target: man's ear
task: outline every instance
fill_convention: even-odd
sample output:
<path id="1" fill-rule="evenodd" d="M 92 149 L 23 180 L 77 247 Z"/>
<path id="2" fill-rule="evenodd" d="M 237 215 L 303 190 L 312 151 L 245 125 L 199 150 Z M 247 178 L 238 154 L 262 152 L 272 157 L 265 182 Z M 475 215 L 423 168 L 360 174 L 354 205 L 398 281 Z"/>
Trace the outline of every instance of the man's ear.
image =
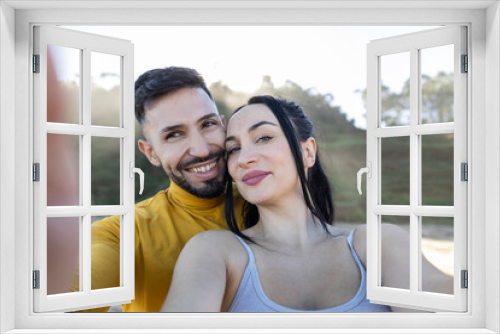
<path id="1" fill-rule="evenodd" d="M 303 160 L 304 168 L 309 168 L 313 167 L 315 163 L 316 153 L 317 148 L 315 138 L 311 137 L 306 140 L 306 141 L 301 143 L 302 149 Z"/>
<path id="2" fill-rule="evenodd" d="M 226 119 L 224 115 L 220 115 L 221 122 L 223 127 L 226 128 Z"/>
<path id="3" fill-rule="evenodd" d="M 141 152 L 145 155 L 152 165 L 156 166 L 157 167 L 161 167 L 161 163 L 153 149 L 152 145 L 148 141 L 143 139 L 139 139 L 138 144 L 138 146 Z"/>

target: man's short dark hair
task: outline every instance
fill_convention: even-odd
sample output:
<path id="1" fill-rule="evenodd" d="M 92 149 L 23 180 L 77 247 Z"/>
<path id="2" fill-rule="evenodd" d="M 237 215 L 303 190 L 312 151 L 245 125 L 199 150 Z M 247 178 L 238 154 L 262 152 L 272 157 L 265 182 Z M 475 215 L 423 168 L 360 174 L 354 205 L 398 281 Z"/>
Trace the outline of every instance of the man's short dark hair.
<path id="1" fill-rule="evenodd" d="M 157 99 L 168 94 L 183 88 L 202 88 L 213 101 L 212 96 L 209 91 L 202 76 L 196 70 L 182 67 L 168 67 L 166 68 L 149 70 L 141 75 L 135 82 L 135 115 L 138 122 L 142 126 L 145 116 L 145 110 L 149 108 Z"/>

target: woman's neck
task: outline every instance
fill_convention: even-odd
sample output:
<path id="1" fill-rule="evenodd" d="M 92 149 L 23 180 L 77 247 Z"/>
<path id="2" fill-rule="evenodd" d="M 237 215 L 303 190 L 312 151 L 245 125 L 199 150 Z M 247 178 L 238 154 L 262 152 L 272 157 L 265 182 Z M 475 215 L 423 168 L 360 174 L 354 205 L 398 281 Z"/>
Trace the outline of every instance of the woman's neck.
<path id="1" fill-rule="evenodd" d="M 318 242 L 325 239 L 325 231 L 318 219 L 314 222 L 313 216 L 302 198 L 296 198 L 295 200 L 281 201 L 279 206 L 258 206 L 260 219 L 253 229 L 256 237 L 266 243 L 296 251 L 305 251 Z"/>

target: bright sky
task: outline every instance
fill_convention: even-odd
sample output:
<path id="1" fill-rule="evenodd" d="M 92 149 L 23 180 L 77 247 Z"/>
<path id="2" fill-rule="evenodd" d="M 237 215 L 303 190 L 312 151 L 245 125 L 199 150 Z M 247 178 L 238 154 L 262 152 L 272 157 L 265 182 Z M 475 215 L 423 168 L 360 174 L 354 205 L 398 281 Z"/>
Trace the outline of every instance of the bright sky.
<path id="1" fill-rule="evenodd" d="M 234 90 L 252 93 L 261 85 L 263 75 L 270 75 L 275 86 L 282 86 L 286 80 L 292 80 L 304 88 L 315 88 L 322 93 L 331 93 L 334 97 L 333 103 L 340 106 L 350 119 L 354 119 L 357 127 L 366 128 L 365 110 L 361 96 L 356 90 L 363 90 L 366 86 L 366 46 L 372 40 L 430 29 L 436 27 L 371 27 L 285 26 L 165 26 L 157 27 L 88 26 L 84 27 L 64 27 L 97 34 L 130 40 L 135 46 L 135 77 L 150 69 L 175 65 L 195 68 L 201 73 L 209 85 L 220 80 Z M 384 82 L 390 86 L 393 91 L 400 91 L 409 71 L 401 71 L 401 66 L 410 66 L 405 62 L 394 61 L 394 71 L 387 72 Z M 436 58 L 427 64 L 427 72 L 432 75 L 439 70 L 452 71 L 453 62 L 446 62 L 446 54 L 442 60 Z M 91 65 L 102 67 L 91 72 L 109 72 L 108 64 L 103 63 Z"/>

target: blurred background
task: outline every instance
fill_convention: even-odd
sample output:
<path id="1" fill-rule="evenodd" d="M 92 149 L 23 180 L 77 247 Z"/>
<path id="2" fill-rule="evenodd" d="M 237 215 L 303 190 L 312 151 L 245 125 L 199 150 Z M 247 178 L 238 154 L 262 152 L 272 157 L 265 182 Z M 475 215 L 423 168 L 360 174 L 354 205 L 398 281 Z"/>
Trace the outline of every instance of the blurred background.
<path id="1" fill-rule="evenodd" d="M 433 27 L 182 27 L 64 27 L 131 40 L 135 45 L 135 77 L 150 69 L 175 65 L 195 68 L 204 76 L 220 112 L 228 118 L 234 110 L 245 103 L 249 97 L 258 94 L 269 94 L 293 100 L 303 107 L 313 122 L 323 162 L 333 187 L 337 222 L 364 222 L 366 218 L 366 197 L 356 192 L 356 172 L 366 165 L 366 47 L 370 40 L 428 29 Z M 425 150 L 423 177 L 432 188 L 425 197 L 425 205 L 453 205 L 453 184 L 452 179 L 438 176 L 452 175 L 453 136 L 443 135 L 437 140 L 424 141 Z M 112 64 L 102 57 L 92 62 L 92 124 L 111 126 L 119 122 L 120 80 L 119 63 Z M 409 118 L 409 59 L 388 59 L 393 66 L 387 66 L 382 80 L 382 126 L 406 125 Z M 423 74 L 422 96 L 430 111 L 422 117 L 424 123 L 449 122 L 453 111 L 453 63 L 432 59 L 438 65 Z M 384 204 L 409 204 L 408 137 L 384 141 L 383 161 L 392 161 L 383 170 Z M 93 203 L 103 205 L 116 204 L 118 175 L 112 172 L 118 168 L 112 164 L 119 156 L 119 147 L 110 140 L 102 140 L 92 147 L 93 157 L 92 167 L 93 181 L 92 191 Z M 162 169 L 153 167 L 136 147 L 136 165 L 146 173 L 144 194 L 136 196 L 136 201 L 141 201 L 168 187 L 169 182 Z M 77 96 L 79 87 L 76 82 L 66 81 L 66 89 Z M 136 126 L 136 138 L 143 138 L 140 129 Z"/>
<path id="2" fill-rule="evenodd" d="M 134 27 L 108 26 L 66 26 L 66 28 L 129 40 L 135 45 L 134 68 L 135 79 L 146 70 L 171 66 L 184 66 L 194 68 L 203 75 L 221 113 L 229 118 L 232 112 L 255 94 L 268 94 L 292 100 L 302 106 L 313 122 L 323 165 L 331 183 L 335 207 L 335 220 L 338 225 L 349 229 L 366 222 L 366 184 L 363 180 L 363 195 L 359 195 L 356 188 L 356 172 L 366 165 L 366 46 L 372 40 L 430 29 L 437 27 L 379 27 L 273 26 L 224 27 L 216 26 L 195 27 L 190 26 Z M 422 123 L 453 122 L 453 57 L 453 49 L 448 46 L 429 51 L 429 56 L 422 57 Z M 422 204 L 453 206 L 453 135 L 422 136 Z M 120 126 L 120 60 L 115 56 L 93 53 L 91 75 L 92 125 Z M 409 124 L 409 55 L 399 54 L 382 59 L 381 67 L 382 107 L 381 125 L 385 127 Z M 115 205 L 120 203 L 119 172 L 120 142 L 116 139 L 92 138 L 92 205 Z M 382 204 L 409 205 L 409 137 L 383 138 L 382 145 Z M 453 218 L 427 218 L 423 220 L 422 237 L 423 252 L 441 271 L 453 274 Z M 77 114 L 74 120 L 47 120 L 58 122 L 78 122 L 78 103 L 79 91 L 79 57 L 66 48 L 53 47 L 52 53 L 58 83 L 69 102 L 65 108 L 67 115 Z M 152 166 L 136 146 L 135 165 L 145 172 L 144 193 L 140 195 L 136 192 L 136 202 L 146 199 L 169 186 L 169 181 L 162 169 Z M 408 217 L 386 217 L 382 221 L 397 224 L 408 230 Z M 136 140 L 143 137 L 136 123 Z M 78 152 L 78 139 L 71 150 Z M 136 177 L 136 191 L 140 187 Z"/>

